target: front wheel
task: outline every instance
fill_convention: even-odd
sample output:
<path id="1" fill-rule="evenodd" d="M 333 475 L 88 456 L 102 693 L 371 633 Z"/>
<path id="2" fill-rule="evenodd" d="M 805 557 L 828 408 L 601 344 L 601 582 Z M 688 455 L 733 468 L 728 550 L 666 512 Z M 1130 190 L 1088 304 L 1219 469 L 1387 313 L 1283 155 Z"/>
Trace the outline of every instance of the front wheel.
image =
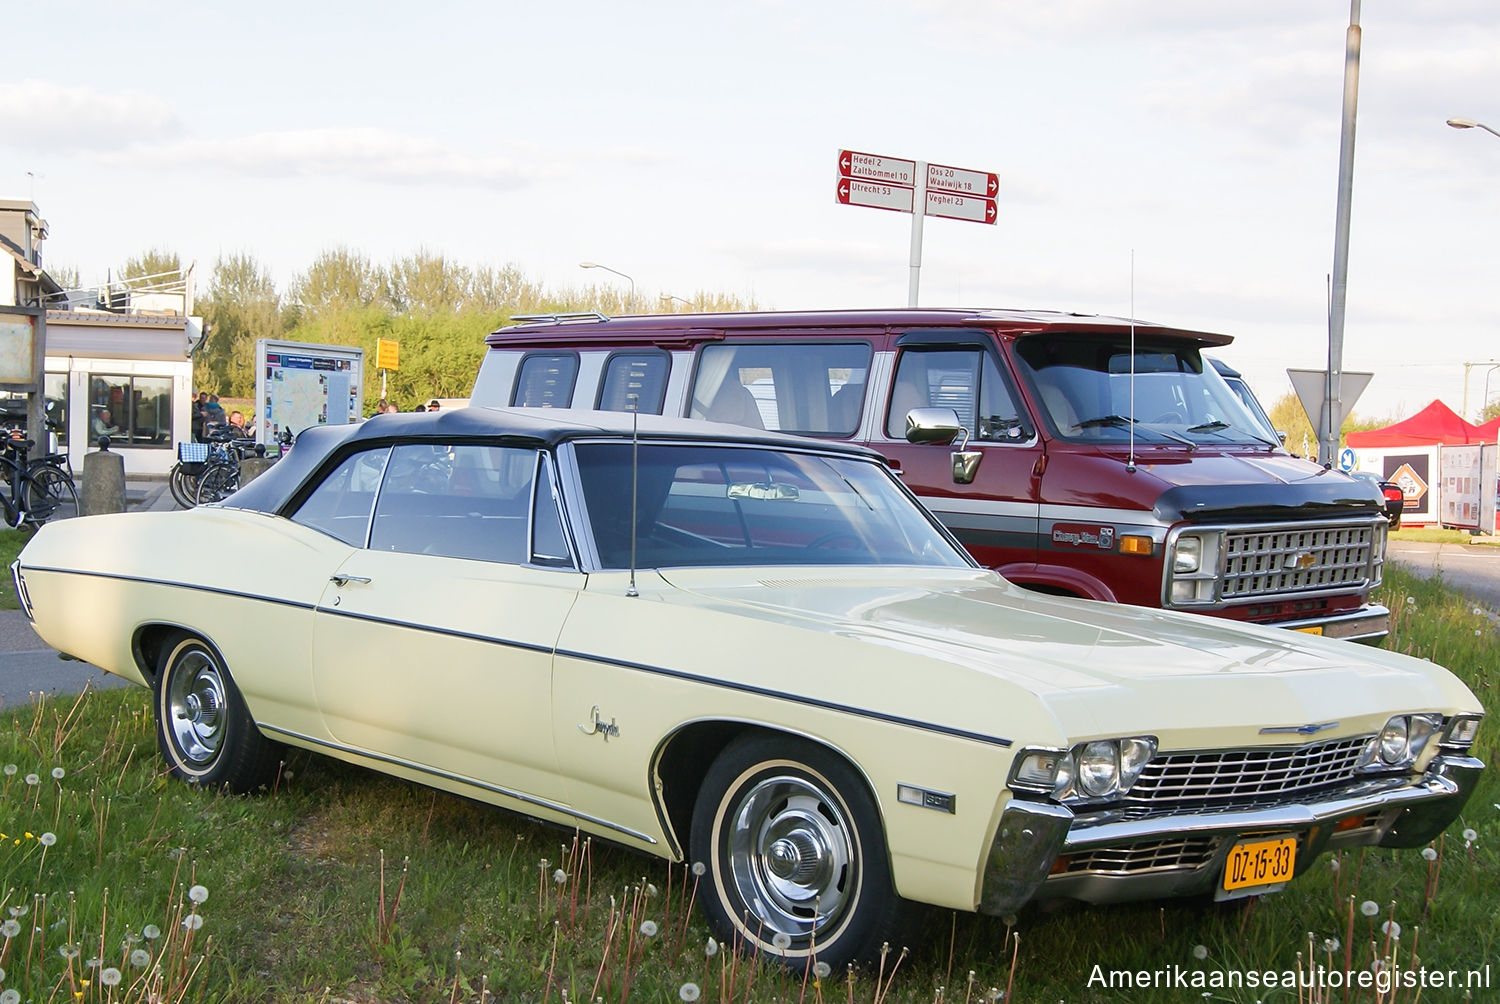
<path id="1" fill-rule="evenodd" d="M 30 475 L 28 490 L 29 494 L 28 505 L 34 520 L 39 523 L 51 520 L 71 518 L 79 513 L 76 489 L 73 480 L 64 471 L 51 467 L 41 467 Z"/>
<path id="2" fill-rule="evenodd" d="M 189 473 L 184 463 L 179 461 L 171 469 L 169 476 L 169 490 L 174 500 L 180 508 L 188 509 L 195 507 L 199 476 Z M 193 466 L 201 472 L 202 464 Z"/>
<path id="3" fill-rule="evenodd" d="M 821 746 L 785 736 L 753 735 L 734 742 L 714 761 L 699 792 L 690 833 L 693 858 L 707 866 L 708 891 L 701 895 L 705 916 L 722 939 L 800 969 L 813 957 L 837 969 L 849 961 L 873 959 L 884 941 L 895 941 L 904 909 L 891 880 L 886 846 L 876 807 L 862 780 L 848 763 Z"/>
<path id="4" fill-rule="evenodd" d="M 239 489 L 239 470 L 237 464 L 213 464 L 208 467 L 198 485 L 195 501 L 197 505 L 206 505 L 221 502 Z"/>
<path id="5" fill-rule="evenodd" d="M 163 653 L 155 682 L 155 713 L 159 746 L 172 774 L 194 785 L 215 788 L 224 787 L 242 795 L 272 782 L 280 757 L 280 745 L 266 738 L 257 728 L 218 653 L 200 638 L 183 637 Z"/>

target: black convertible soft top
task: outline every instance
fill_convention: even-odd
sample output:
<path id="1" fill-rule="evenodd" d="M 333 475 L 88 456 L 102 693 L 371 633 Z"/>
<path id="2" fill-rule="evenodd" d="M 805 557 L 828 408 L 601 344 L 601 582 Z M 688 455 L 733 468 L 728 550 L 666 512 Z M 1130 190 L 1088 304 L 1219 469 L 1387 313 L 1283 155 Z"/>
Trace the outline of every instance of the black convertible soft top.
<path id="1" fill-rule="evenodd" d="M 223 502 L 226 507 L 278 514 L 310 478 L 318 474 L 331 458 L 371 445 L 403 441 L 448 443 L 466 440 L 502 441 L 537 448 L 549 448 L 566 441 L 583 438 L 632 438 L 632 413 L 556 409 L 472 407 L 440 412 L 379 415 L 355 425 L 309 427 L 298 436 L 293 449 L 269 470 Z M 843 442 L 810 439 L 727 424 L 643 414 L 638 417 L 641 440 L 678 440 L 763 445 L 779 449 L 815 449 L 876 459 L 875 451 Z"/>

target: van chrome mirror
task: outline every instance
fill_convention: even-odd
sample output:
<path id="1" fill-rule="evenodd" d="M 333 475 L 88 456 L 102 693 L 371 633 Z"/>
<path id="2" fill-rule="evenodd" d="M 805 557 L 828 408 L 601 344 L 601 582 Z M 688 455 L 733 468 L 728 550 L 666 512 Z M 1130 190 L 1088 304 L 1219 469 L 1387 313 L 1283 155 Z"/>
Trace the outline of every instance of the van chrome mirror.
<path id="1" fill-rule="evenodd" d="M 958 450 L 951 453 L 952 465 L 952 476 L 955 484 L 969 484 L 973 482 L 983 455 L 981 451 L 973 450 Z"/>
<path id="2" fill-rule="evenodd" d="M 916 444 L 928 444 L 932 443 L 951 444 L 962 432 L 967 439 L 967 433 L 961 424 L 956 411 L 952 408 L 932 407 L 911 408 L 906 417 L 906 430 L 905 437 L 908 442 Z"/>

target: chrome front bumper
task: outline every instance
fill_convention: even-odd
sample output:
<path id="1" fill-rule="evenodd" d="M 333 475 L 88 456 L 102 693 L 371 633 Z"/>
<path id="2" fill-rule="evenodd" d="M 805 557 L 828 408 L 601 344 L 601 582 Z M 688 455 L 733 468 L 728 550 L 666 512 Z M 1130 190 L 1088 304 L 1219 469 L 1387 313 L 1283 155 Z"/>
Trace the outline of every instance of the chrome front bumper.
<path id="1" fill-rule="evenodd" d="M 1382 605 L 1371 603 L 1357 609 L 1332 615 L 1293 621 L 1275 622 L 1272 626 L 1293 630 L 1312 630 L 1327 637 L 1369 644 L 1379 644 L 1389 633 L 1390 611 Z"/>
<path id="2" fill-rule="evenodd" d="M 1298 837 L 1296 873 L 1301 874 L 1322 851 L 1347 846 L 1418 847 L 1436 838 L 1460 813 L 1485 765 L 1467 755 L 1438 755 L 1420 778 L 1376 778 L 1324 794 L 1321 798 L 1253 809 L 1168 811 L 1132 818 L 1120 810 L 1077 815 L 1062 805 L 1012 798 L 1004 811 L 986 863 L 979 911 L 1002 916 L 1033 900 L 1065 898 L 1097 903 L 1216 893 L 1230 847 L 1241 838 L 1277 835 Z M 1195 840 L 1203 852 L 1189 864 L 1158 863 L 1148 854 L 1131 868 L 1069 870 L 1075 860 L 1106 848 L 1126 853 L 1157 841 L 1182 842 Z M 1239 894 L 1252 895 L 1274 891 L 1276 887 L 1260 887 Z"/>

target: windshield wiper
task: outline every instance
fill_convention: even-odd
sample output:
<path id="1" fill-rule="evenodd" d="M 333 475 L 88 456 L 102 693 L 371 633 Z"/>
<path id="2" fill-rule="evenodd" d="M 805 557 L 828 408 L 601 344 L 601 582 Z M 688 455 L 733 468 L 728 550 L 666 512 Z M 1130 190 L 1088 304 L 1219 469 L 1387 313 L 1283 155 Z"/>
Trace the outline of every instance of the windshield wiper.
<path id="1" fill-rule="evenodd" d="M 1110 414 L 1089 419 L 1076 423 L 1077 429 L 1107 426 L 1129 426 L 1138 423 L 1138 420 L 1132 419 L 1116 414 Z"/>
<path id="2" fill-rule="evenodd" d="M 1187 431 L 1191 433 L 1203 433 L 1220 431 L 1231 427 L 1230 423 L 1224 422 L 1220 420 L 1213 420 L 1189 427 Z"/>
<path id="3" fill-rule="evenodd" d="M 1079 422 L 1075 427 L 1079 429 L 1101 427 L 1129 427 L 1140 424 L 1138 420 L 1129 418 L 1116 414 L 1110 414 L 1093 418 Z M 1148 426 L 1144 426 L 1139 430 L 1141 434 L 1149 433 L 1183 445 L 1192 450 L 1197 449 L 1198 445 L 1189 439 L 1161 429 Z"/>

